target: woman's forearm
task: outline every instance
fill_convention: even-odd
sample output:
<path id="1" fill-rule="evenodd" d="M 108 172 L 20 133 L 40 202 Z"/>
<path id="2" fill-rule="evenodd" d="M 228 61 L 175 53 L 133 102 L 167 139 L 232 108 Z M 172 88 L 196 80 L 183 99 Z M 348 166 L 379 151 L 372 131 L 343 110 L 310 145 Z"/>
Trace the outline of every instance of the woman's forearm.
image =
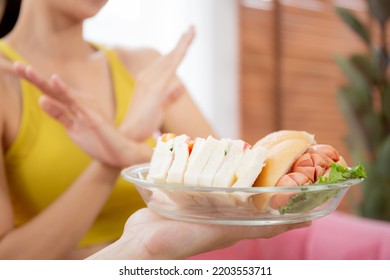
<path id="1" fill-rule="evenodd" d="M 91 163 L 80 177 L 71 185 L 67 191 L 63 194 L 47 208 L 26 224 L 12 230 L 5 234 L 0 241 L 0 259 L 53 259 L 60 258 L 73 249 L 88 230 L 92 224 L 111 193 L 116 180 L 120 171 L 119 169 L 110 167 L 96 161 Z M 55 181 L 52 186 L 55 187 Z"/>

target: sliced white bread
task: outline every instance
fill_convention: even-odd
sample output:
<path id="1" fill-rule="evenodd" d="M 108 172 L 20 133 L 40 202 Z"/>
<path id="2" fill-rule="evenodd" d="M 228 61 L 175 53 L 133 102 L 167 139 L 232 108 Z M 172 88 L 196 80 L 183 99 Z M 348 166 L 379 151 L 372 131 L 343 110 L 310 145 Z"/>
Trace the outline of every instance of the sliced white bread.
<path id="1" fill-rule="evenodd" d="M 233 140 L 221 166 L 214 177 L 213 181 L 212 186 L 217 187 L 231 187 L 236 179 L 236 171 L 240 163 L 242 157 L 244 153 L 244 149 L 248 144 L 241 140 Z"/>
<path id="2" fill-rule="evenodd" d="M 198 138 L 196 140 L 193 151 L 191 153 L 188 164 L 187 169 L 184 175 L 184 185 L 195 186 L 198 184 L 198 180 L 200 175 L 207 163 L 211 155 L 219 145 L 219 141 L 211 136 L 210 135 L 207 139 L 202 141 Z"/>
<path id="3" fill-rule="evenodd" d="M 186 135 L 181 135 L 173 138 L 173 161 L 169 170 L 166 181 L 167 183 L 182 184 L 183 182 L 184 174 L 186 170 L 189 157 L 189 145 L 190 137 Z"/>
<path id="4" fill-rule="evenodd" d="M 228 139 L 221 139 L 223 140 L 219 141 L 218 146 L 212 153 L 206 165 L 202 171 L 199 177 L 198 184 L 199 186 L 203 186 L 210 187 L 217 172 L 223 163 L 228 150 L 232 142 L 232 140 Z"/>
<path id="5" fill-rule="evenodd" d="M 262 146 L 258 146 L 251 149 L 246 149 L 239 165 L 236 172 L 236 176 L 237 180 L 233 185 L 234 188 L 248 188 L 252 187 L 255 181 L 261 172 L 265 164 L 267 156 L 267 149 L 263 148 Z"/>
<path id="6" fill-rule="evenodd" d="M 167 175 L 172 163 L 173 159 L 173 138 L 166 142 L 163 141 L 161 137 L 158 140 L 152 157 L 147 179 L 155 181 L 164 182 L 166 181 Z"/>

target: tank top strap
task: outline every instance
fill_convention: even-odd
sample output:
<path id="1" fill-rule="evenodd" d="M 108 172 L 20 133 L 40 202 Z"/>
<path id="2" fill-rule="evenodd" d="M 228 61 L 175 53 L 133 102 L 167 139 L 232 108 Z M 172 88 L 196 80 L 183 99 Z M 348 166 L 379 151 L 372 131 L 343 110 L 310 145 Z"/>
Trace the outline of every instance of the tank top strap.
<path id="1" fill-rule="evenodd" d="M 24 63 L 27 64 L 27 60 L 26 60 L 14 49 L 4 41 L 5 40 L 0 39 L 0 52 L 6 57 L 13 62 L 19 61 Z"/>
<path id="2" fill-rule="evenodd" d="M 38 105 L 38 101 L 41 94 L 37 88 L 27 81 L 23 79 L 20 80 L 22 104 L 22 110 L 19 131 L 15 139 L 5 154 L 5 160 L 11 164 L 23 159 L 35 142 L 36 141 L 39 129 L 40 119 L 43 112 Z M 0 40 L 0 53 L 12 62 L 21 62 L 27 64 L 29 62 L 25 59 L 14 49 L 3 40 Z"/>
<path id="3" fill-rule="evenodd" d="M 98 44 L 93 44 L 96 48 L 102 51 L 106 54 L 108 61 L 110 65 L 111 75 L 114 86 L 115 93 L 116 99 L 116 114 L 115 123 L 118 127 L 122 123 L 126 115 L 129 105 L 132 100 L 134 92 L 135 86 L 135 80 L 133 76 L 129 72 L 124 64 L 118 55 L 114 50 Z M 156 141 L 153 135 L 146 139 L 146 143 L 152 147 L 156 146 Z"/>
<path id="4" fill-rule="evenodd" d="M 118 126 L 124 119 L 128 108 L 128 104 L 130 103 L 133 96 L 135 81 L 134 79 L 128 71 L 123 63 L 115 51 L 106 47 L 101 45 L 95 44 L 95 47 L 104 52 L 106 55 L 110 67 L 112 80 L 115 94 L 116 102 L 116 111 L 115 124 Z"/>

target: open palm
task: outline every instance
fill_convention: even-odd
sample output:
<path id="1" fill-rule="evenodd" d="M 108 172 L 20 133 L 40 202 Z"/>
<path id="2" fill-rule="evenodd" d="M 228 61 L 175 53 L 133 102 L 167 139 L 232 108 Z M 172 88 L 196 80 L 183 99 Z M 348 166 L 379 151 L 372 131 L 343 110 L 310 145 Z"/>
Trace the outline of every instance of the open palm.
<path id="1" fill-rule="evenodd" d="M 206 224 L 190 223 L 166 219 L 154 213 L 149 209 L 145 208 L 137 211 L 127 221 L 122 237 L 116 242 L 89 258 L 94 259 L 184 259 L 202 253 L 227 247 L 241 240 L 246 239 L 268 238 L 273 237 L 287 231 L 310 226 L 311 222 L 305 222 L 293 224 L 279 225 L 255 226 L 237 226 Z"/>

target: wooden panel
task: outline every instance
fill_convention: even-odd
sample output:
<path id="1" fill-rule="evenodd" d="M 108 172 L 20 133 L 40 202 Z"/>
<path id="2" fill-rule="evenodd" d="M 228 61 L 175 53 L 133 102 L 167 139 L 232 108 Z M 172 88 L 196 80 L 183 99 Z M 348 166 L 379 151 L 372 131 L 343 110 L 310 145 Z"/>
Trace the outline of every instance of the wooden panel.
<path id="1" fill-rule="evenodd" d="M 240 6 L 240 23 L 241 29 L 246 31 L 240 33 L 240 55 L 241 59 L 240 68 L 240 88 L 241 92 L 240 97 L 241 108 L 240 109 L 242 122 L 240 126 L 241 138 L 253 144 L 264 135 L 274 130 L 275 115 L 273 111 L 273 106 L 269 105 L 275 103 L 275 99 L 273 93 L 274 89 L 273 85 L 276 78 L 274 74 L 274 66 L 273 51 L 274 47 L 273 18 L 273 12 L 248 8 Z"/>
<path id="2" fill-rule="evenodd" d="M 335 146 L 346 159 L 350 159 L 349 152 L 344 143 L 343 139 L 347 132 L 347 127 L 337 103 L 337 90 L 344 83 L 345 78 L 334 61 L 335 54 L 347 55 L 359 51 L 365 51 L 365 47 L 357 36 L 339 19 L 334 10 L 333 1 L 329 0 L 319 1 L 282 1 L 277 13 L 270 4 L 267 9 L 258 9 L 247 7 L 240 0 L 240 47 L 241 67 L 240 71 L 241 129 L 241 137 L 252 144 L 265 134 L 278 129 L 289 129 L 306 130 L 316 135 L 317 141 Z M 362 0 L 348 2 L 349 7 L 355 7 L 359 17 L 364 21 L 368 20 L 367 14 L 363 9 Z M 344 211 L 351 212 L 347 198 L 339 208 Z M 280 33 L 277 33 L 277 22 L 280 22 Z M 279 21 L 274 19 L 279 14 Z M 355 188 L 355 194 L 359 189 Z M 316 5 L 306 6 L 313 3 Z"/>
<path id="3" fill-rule="evenodd" d="M 281 81 L 283 90 L 282 111 L 283 129 L 302 129 L 310 131 L 315 134 L 319 142 L 328 143 L 334 146 L 349 160 L 349 152 L 342 139 L 346 133 L 346 126 L 337 103 L 337 91 L 344 79 L 334 61 L 335 54 L 347 54 L 358 51 L 364 51 L 364 46 L 359 40 L 338 18 L 329 3 L 324 10 L 315 11 L 284 5 L 282 12 L 282 74 Z"/>

